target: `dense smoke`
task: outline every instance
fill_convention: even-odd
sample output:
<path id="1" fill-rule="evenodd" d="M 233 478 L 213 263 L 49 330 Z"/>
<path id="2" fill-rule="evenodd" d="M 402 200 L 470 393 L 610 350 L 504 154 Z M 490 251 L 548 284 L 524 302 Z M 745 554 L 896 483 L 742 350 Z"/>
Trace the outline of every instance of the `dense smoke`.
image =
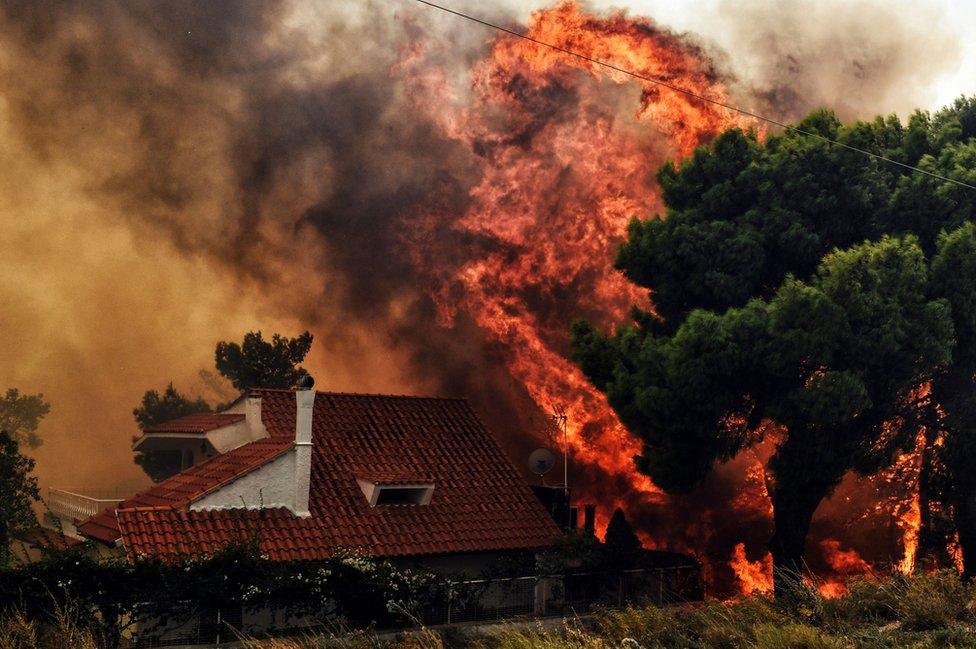
<path id="1" fill-rule="evenodd" d="M 844 120 L 893 113 L 904 116 L 919 107 L 933 109 L 949 103 L 971 83 L 976 66 L 967 32 L 976 15 L 971 5 L 937 0 L 826 0 L 816 3 L 787 0 L 773 3 L 762 0 L 699 0 L 691 11 L 687 4 L 660 0 L 633 0 L 627 3 L 633 10 L 688 32 L 688 37 L 704 44 L 727 77 L 735 77 L 742 92 L 740 102 L 777 118 L 796 119 L 816 105 L 831 106 Z M 612 0 L 597 0 L 596 4 L 607 7 L 620 5 Z"/>
<path id="2" fill-rule="evenodd" d="M 513 362 L 508 344 L 519 336 L 488 326 L 477 305 L 496 300 L 502 315 L 531 319 L 547 354 L 565 354 L 567 325 L 574 316 L 618 321 L 634 296 L 608 270 L 625 218 L 650 215 L 658 208 L 652 174 L 665 159 L 679 155 L 731 120 L 692 106 L 688 113 L 713 119 L 698 130 L 668 129 L 673 114 L 641 115 L 642 88 L 621 78 L 609 83 L 573 66 L 555 65 L 541 92 L 517 86 L 531 76 L 484 63 L 490 47 L 506 55 L 493 33 L 407 2 L 368 2 L 338 9 L 334 3 L 7 2 L 0 10 L 0 155 L 5 171 L 0 182 L 0 304 L 0 385 L 45 393 L 54 407 L 43 427 L 38 469 L 46 485 L 110 484 L 139 477 L 128 447 L 132 409 L 145 389 L 175 380 L 179 388 L 213 397 L 196 372 L 212 366 L 212 344 L 256 328 L 290 334 L 309 328 L 317 337 L 308 366 L 324 389 L 451 394 L 470 397 L 518 460 L 544 440 L 548 408 Z M 920 83 L 941 59 L 915 60 L 891 47 L 908 23 L 852 33 L 850 17 L 836 31 L 793 20 L 790 30 L 750 45 L 747 70 L 706 37 L 678 36 L 644 22 L 637 35 L 674 52 L 683 77 L 789 117 L 826 102 L 848 116 L 907 109 L 905 77 Z M 641 493 L 626 476 L 581 462 L 577 469 L 582 493 L 601 483 L 606 504 L 629 504 L 640 528 L 656 542 L 727 556 L 736 536 L 758 549 L 769 532 L 763 500 L 734 501 L 744 482 L 761 493 L 762 480 L 748 456 L 720 469 L 691 501 L 672 508 L 652 488 Z M 549 169 L 535 189 L 565 198 L 549 214 L 523 209 L 518 224 L 498 220 L 509 211 L 486 214 L 479 206 L 515 199 L 490 192 L 504 186 L 506 169 L 519 150 L 533 153 L 544 170 L 553 151 L 536 140 L 558 130 L 557 144 L 570 146 L 568 126 L 594 125 L 596 136 L 641 162 L 613 191 L 624 203 L 614 207 L 612 225 L 576 219 L 576 230 L 561 232 L 545 226 L 566 206 L 606 206 L 582 190 L 585 171 Z M 488 284 L 493 270 L 470 263 L 500 261 L 538 277 L 520 291 Z M 485 85 L 501 79 L 526 119 L 514 121 L 504 105 L 485 104 Z M 566 240 L 542 258 L 526 255 L 526 246 L 507 237 L 513 233 L 549 241 L 564 233 Z M 599 252 L 581 271 L 559 254 Z M 598 452 L 608 435 L 595 429 L 578 434 Z M 473 7 L 481 15 L 506 23 L 517 14 Z M 828 53 L 840 61 L 821 76 Z M 626 456 L 609 458 L 609 464 L 626 466 Z M 617 297 L 596 291 L 619 286 Z M 843 89 L 857 87 L 856 101 Z"/>

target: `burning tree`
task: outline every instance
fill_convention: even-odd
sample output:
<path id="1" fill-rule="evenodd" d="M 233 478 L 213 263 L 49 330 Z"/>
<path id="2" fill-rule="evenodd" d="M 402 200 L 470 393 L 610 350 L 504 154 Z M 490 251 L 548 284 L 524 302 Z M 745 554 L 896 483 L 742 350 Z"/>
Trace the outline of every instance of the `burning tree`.
<path id="1" fill-rule="evenodd" d="M 616 264 L 632 282 L 652 290 L 653 311 L 634 310 L 634 322 L 608 337 L 582 322 L 574 326 L 574 350 L 581 367 L 643 444 L 637 467 L 666 490 L 689 490 L 702 480 L 715 462 L 772 437 L 777 447 L 769 465 L 776 530 L 770 546 L 776 568 L 797 573 L 812 513 L 849 469 L 869 474 L 889 464 L 897 453 L 912 448 L 921 425 L 951 428 L 936 411 L 949 376 L 961 377 L 954 390 L 959 396 L 973 393 L 972 375 L 953 336 L 970 293 L 938 279 L 949 276 L 964 284 L 971 280 L 961 252 L 949 273 L 938 269 L 930 285 L 925 254 L 945 257 L 964 234 L 939 236 L 941 230 L 955 228 L 972 216 L 976 193 L 945 180 L 919 175 L 794 131 L 760 141 L 756 135 L 732 129 L 678 167 L 668 164 L 658 173 L 668 217 L 632 223 Z M 976 101 L 962 100 L 934 116 L 916 112 L 905 126 L 893 117 L 844 126 L 828 111 L 814 112 L 799 127 L 970 183 Z M 946 441 L 942 458 L 957 446 Z M 934 380 L 935 399 L 924 389 Z"/>
<path id="2" fill-rule="evenodd" d="M 943 434 L 931 436 L 942 443 L 932 445 L 932 452 L 927 454 L 937 466 L 934 472 L 943 476 L 941 481 L 932 481 L 938 488 L 930 495 L 951 505 L 962 555 L 965 576 L 971 577 L 976 570 L 976 474 L 973 470 L 976 459 L 976 351 L 976 226 L 971 222 L 959 229 L 940 238 L 939 251 L 932 264 L 932 280 L 935 292 L 946 297 L 951 305 L 957 342 L 952 365 L 933 380 L 932 391 L 936 408 L 929 420 L 929 427 Z"/>
<path id="3" fill-rule="evenodd" d="M 729 458 L 768 435 L 778 435 L 778 446 L 770 462 L 775 531 L 770 544 L 778 589 L 801 571 L 806 534 L 816 508 L 850 469 L 869 474 L 891 461 L 897 451 L 913 441 L 915 432 L 904 412 L 912 407 L 912 395 L 949 357 L 953 338 L 946 302 L 926 299 L 927 271 L 924 255 L 914 238 L 887 238 L 828 255 L 809 282 L 789 277 L 768 300 L 753 298 L 745 306 L 720 312 L 693 310 L 673 334 L 655 334 L 646 328 L 631 327 L 608 340 L 583 324 L 576 327 L 576 347 L 585 372 L 604 390 L 627 426 L 646 442 L 637 466 L 669 490 L 688 489 L 702 479 L 715 459 Z"/>

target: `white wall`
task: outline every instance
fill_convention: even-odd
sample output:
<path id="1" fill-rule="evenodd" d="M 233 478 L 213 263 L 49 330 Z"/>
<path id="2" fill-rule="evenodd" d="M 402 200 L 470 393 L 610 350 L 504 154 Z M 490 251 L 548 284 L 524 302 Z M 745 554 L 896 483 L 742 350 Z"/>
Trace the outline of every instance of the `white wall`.
<path id="1" fill-rule="evenodd" d="M 189 509 L 195 511 L 213 509 L 244 508 L 253 509 L 277 507 L 293 508 L 294 492 L 295 454 L 293 449 L 286 452 L 264 465 L 240 477 L 217 490 L 190 504 Z"/>

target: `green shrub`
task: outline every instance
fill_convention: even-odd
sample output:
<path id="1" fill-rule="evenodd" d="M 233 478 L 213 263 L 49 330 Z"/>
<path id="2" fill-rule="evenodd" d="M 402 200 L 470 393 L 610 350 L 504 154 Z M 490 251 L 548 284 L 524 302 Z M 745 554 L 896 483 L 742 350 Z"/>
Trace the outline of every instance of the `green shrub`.
<path id="1" fill-rule="evenodd" d="M 848 592 L 845 596 L 833 599 L 825 599 L 820 610 L 820 623 L 832 630 L 849 630 L 865 624 L 883 624 L 897 620 L 898 603 L 904 589 L 904 578 L 898 577 L 891 581 L 884 582 L 871 578 L 857 578 L 847 583 Z"/>
<path id="2" fill-rule="evenodd" d="M 643 647 L 662 646 L 688 646 L 689 640 L 671 609 L 664 609 L 653 606 L 639 608 L 631 607 L 616 611 L 605 611 L 598 614 L 594 621 L 596 635 L 609 641 L 615 646 L 620 646 L 628 639 Z"/>
<path id="3" fill-rule="evenodd" d="M 971 619 L 972 591 L 961 580 L 955 571 L 940 571 L 932 573 L 921 574 L 900 582 L 900 592 L 894 606 L 896 617 L 907 630 L 925 630 L 945 628 L 956 622 Z"/>
<path id="4" fill-rule="evenodd" d="M 817 628 L 804 624 L 792 623 L 783 626 L 766 624 L 758 626 L 755 630 L 755 640 L 752 646 L 758 649 L 840 649 L 846 646 L 846 642 L 823 635 Z"/>

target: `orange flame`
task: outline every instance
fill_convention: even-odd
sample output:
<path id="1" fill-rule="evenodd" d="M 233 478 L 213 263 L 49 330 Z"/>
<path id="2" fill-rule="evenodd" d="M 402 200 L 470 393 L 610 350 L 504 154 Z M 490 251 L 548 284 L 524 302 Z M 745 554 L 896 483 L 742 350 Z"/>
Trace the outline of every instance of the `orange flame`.
<path id="1" fill-rule="evenodd" d="M 631 304 L 647 305 L 646 295 L 611 269 L 611 261 L 632 217 L 649 218 L 659 206 L 653 174 L 666 157 L 685 156 L 716 133 L 740 122 L 725 109 L 653 86 L 524 40 L 505 35 L 494 40 L 487 58 L 474 66 L 471 79 L 472 109 L 443 110 L 457 99 L 442 73 L 424 65 L 415 47 L 405 54 L 397 69 L 408 73 L 417 107 L 428 112 L 446 136 L 466 145 L 483 159 L 480 182 L 471 188 L 463 214 L 445 213 L 436 207 L 414 218 L 405 237 L 412 260 L 431 276 L 430 290 L 443 324 L 450 325 L 460 312 L 469 315 L 504 352 L 506 365 L 542 409 L 559 406 L 568 417 L 568 437 L 574 459 L 626 478 L 632 489 L 650 499 L 662 497 L 652 482 L 634 471 L 631 458 L 641 450 L 637 442 L 625 432 L 603 395 L 594 389 L 567 356 L 568 321 L 580 314 L 607 323 L 625 321 Z M 528 35 L 722 100 L 726 96 L 699 52 L 651 23 L 616 13 L 604 18 L 588 15 L 573 1 L 531 14 Z M 431 233 L 446 227 L 474 246 L 468 259 L 442 264 L 430 247 Z M 638 93 L 612 91 L 627 84 Z M 620 101 L 632 105 L 628 115 L 621 112 Z M 614 497 L 605 493 L 604 506 Z"/>
<path id="2" fill-rule="evenodd" d="M 909 497 L 895 501 L 893 511 L 895 522 L 902 535 L 903 554 L 896 567 L 902 574 L 911 575 L 916 567 L 922 518 L 921 513 L 920 478 L 922 459 L 921 449 L 925 443 L 924 431 L 919 433 L 916 443 L 916 448 L 899 456 L 889 471 L 891 475 L 899 476 L 902 482 L 909 490 Z"/>
<path id="3" fill-rule="evenodd" d="M 409 99 L 442 136 L 473 155 L 473 168 L 464 183 L 448 179 L 421 210 L 404 222 L 403 243 L 409 258 L 425 279 L 441 323 L 449 327 L 461 317 L 473 319 L 499 352 L 510 374 L 522 383 L 530 396 L 545 412 L 557 407 L 569 418 L 567 435 L 573 462 L 595 467 L 609 479 L 599 484 L 573 484 L 575 494 L 598 501 L 597 533 L 602 534 L 612 507 L 637 502 L 667 503 L 665 495 L 646 477 L 634 471 L 632 459 L 642 448 L 624 429 L 603 395 L 594 389 L 568 357 L 568 331 L 571 320 L 581 316 L 605 326 L 626 320 L 632 304 L 650 309 L 648 296 L 612 269 L 611 264 L 631 218 L 649 219 L 662 207 L 653 174 L 665 160 L 685 157 L 725 128 L 749 126 L 726 109 L 676 93 L 509 35 L 498 35 L 460 83 L 435 47 L 419 41 L 406 50 L 393 71 L 404 78 Z M 616 13 L 595 17 L 570 0 L 531 14 L 527 35 L 725 102 L 726 91 L 700 50 L 647 20 Z M 731 506 L 737 511 L 769 516 L 768 478 L 759 464 L 741 480 Z M 771 588 L 771 559 L 747 562 L 743 543 L 733 553 L 732 565 L 746 593 Z M 911 543 L 912 525 L 906 522 L 906 549 Z M 649 547 L 661 543 L 642 531 Z M 705 520 L 700 533 L 710 534 Z"/>
<path id="4" fill-rule="evenodd" d="M 855 550 L 842 548 L 841 541 L 834 539 L 825 539 L 820 542 L 820 548 L 833 572 L 821 578 L 817 585 L 818 590 L 824 597 L 833 598 L 842 596 L 847 593 L 846 581 L 855 576 L 868 574 L 872 572 L 871 567 Z"/>
<path id="5" fill-rule="evenodd" d="M 773 565 L 772 554 L 766 553 L 761 560 L 750 561 L 747 557 L 744 543 L 740 543 L 735 546 L 730 564 L 739 582 L 742 594 L 747 596 L 756 593 L 764 593 L 771 592 L 773 588 Z"/>

